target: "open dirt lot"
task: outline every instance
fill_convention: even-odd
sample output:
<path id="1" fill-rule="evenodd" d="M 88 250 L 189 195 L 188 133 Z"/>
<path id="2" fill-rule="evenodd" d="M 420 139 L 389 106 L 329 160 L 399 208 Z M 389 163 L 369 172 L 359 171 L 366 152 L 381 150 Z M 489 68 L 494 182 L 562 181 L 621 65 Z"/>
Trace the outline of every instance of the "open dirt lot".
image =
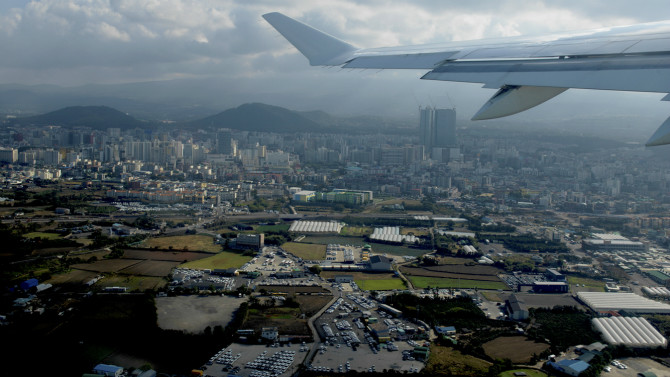
<path id="1" fill-rule="evenodd" d="M 176 251 L 157 251 L 133 249 L 126 249 L 124 252 L 124 258 L 131 259 L 139 259 L 154 260 L 183 262 L 184 261 L 192 261 L 210 257 L 211 253 L 192 252 Z"/>
<path id="2" fill-rule="evenodd" d="M 230 321 L 234 312 L 246 298 L 242 298 L 211 296 L 204 297 L 196 296 L 179 296 L 177 297 L 162 297 L 156 298 L 156 302 L 158 321 L 158 326 L 165 329 L 183 330 L 190 333 L 200 333 L 208 326 L 213 327 L 217 325 L 226 326 Z"/>
<path id="3" fill-rule="evenodd" d="M 468 266 L 446 265 L 444 266 L 420 267 L 413 267 L 405 266 L 401 267 L 402 273 L 408 275 L 434 277 L 440 278 L 465 279 L 470 280 L 493 281 L 499 282 L 501 280 L 496 276 L 501 270 L 494 267 L 486 266 Z"/>
<path id="4" fill-rule="evenodd" d="M 555 306 L 569 306 L 584 307 L 576 301 L 570 294 L 532 294 L 516 293 L 517 298 L 523 301 L 528 308 L 538 308 L 540 307 L 551 308 Z"/>
<path id="5" fill-rule="evenodd" d="M 141 262 L 133 265 L 127 268 L 120 270 L 119 273 L 124 274 L 160 277 L 167 276 L 173 268 L 180 264 L 178 262 L 168 261 L 142 260 Z"/>
<path id="6" fill-rule="evenodd" d="M 78 264 L 72 265 L 72 268 L 88 271 L 99 272 L 117 272 L 121 270 L 129 267 L 133 265 L 141 262 L 140 260 L 126 259 L 111 259 L 107 260 L 103 260 L 99 261 L 89 264 Z"/>
<path id="7" fill-rule="evenodd" d="M 544 343 L 538 343 L 521 336 L 507 336 L 503 337 L 499 337 L 482 345 L 487 355 L 495 359 L 503 359 L 507 358 L 511 360 L 515 363 L 524 363 L 529 362 L 533 354 L 539 354 L 548 348 L 549 348 L 549 345 Z"/>
<path id="8" fill-rule="evenodd" d="M 67 273 L 55 275 L 45 283 L 56 285 L 61 284 L 83 284 L 87 282 L 96 277 L 99 274 L 95 272 L 73 269 Z"/>

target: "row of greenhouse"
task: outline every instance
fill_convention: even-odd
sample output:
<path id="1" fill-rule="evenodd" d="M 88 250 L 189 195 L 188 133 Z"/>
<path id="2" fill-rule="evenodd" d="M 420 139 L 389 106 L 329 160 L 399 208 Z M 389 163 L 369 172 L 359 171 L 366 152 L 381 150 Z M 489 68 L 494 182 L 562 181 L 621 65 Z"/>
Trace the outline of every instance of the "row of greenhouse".
<path id="1" fill-rule="evenodd" d="M 623 345 L 631 347 L 641 347 L 645 348 L 666 347 L 667 341 L 646 319 L 639 317 L 626 317 L 614 316 L 607 318 L 593 318 L 592 322 L 597 331 L 599 331 L 606 342 L 612 345 Z"/>
<path id="2" fill-rule="evenodd" d="M 309 221 L 294 221 L 288 230 L 291 232 L 318 233 L 339 233 L 343 227 L 343 223 L 328 221 L 329 222 Z"/>
<path id="3" fill-rule="evenodd" d="M 670 290 L 665 287 L 643 287 L 642 290 L 646 295 L 656 297 L 662 297 L 666 298 L 670 297 Z"/>

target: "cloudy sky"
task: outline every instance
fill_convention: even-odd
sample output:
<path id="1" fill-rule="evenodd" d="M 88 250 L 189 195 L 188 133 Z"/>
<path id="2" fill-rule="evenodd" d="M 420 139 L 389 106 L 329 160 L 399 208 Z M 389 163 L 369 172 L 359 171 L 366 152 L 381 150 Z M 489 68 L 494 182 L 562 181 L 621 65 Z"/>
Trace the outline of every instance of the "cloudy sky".
<path id="1" fill-rule="evenodd" d="M 1 0 L 0 8 L 0 83 L 76 85 L 93 84 L 108 84 L 177 79 L 201 79 L 227 83 L 232 94 L 238 90 L 243 101 L 253 100 L 253 93 L 258 93 L 258 100 L 289 106 L 285 99 L 304 99 L 290 108 L 312 110 L 327 102 L 327 109 L 344 113 L 363 113 L 377 110 L 392 99 L 406 105 L 399 110 L 410 112 L 419 105 L 461 106 L 465 112 L 473 112 L 493 93 L 474 84 L 455 84 L 417 80 L 425 71 L 354 71 L 313 67 L 260 17 L 264 13 L 278 11 L 307 23 L 360 47 L 372 47 L 428 43 L 519 35 L 539 35 L 561 31 L 587 29 L 660 20 L 667 16 L 667 2 L 662 0 L 644 0 L 644 7 L 628 0 L 480 0 L 476 1 L 422 0 L 409 1 L 379 0 L 110 0 Z M 604 102 L 648 100 L 658 102 L 660 95 L 603 94 Z M 585 94 L 566 95 L 559 101 L 580 102 Z M 370 106 L 362 105 L 364 97 L 370 100 Z"/>

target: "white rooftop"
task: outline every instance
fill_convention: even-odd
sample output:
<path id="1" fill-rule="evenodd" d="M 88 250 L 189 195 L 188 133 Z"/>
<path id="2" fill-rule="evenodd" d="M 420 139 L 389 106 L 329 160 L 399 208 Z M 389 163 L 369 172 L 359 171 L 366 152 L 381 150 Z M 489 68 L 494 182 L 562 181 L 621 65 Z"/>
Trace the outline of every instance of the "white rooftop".
<path id="1" fill-rule="evenodd" d="M 599 292 L 579 292 L 577 295 L 579 299 L 587 305 L 593 310 L 598 312 L 609 311 L 617 311 L 621 310 L 633 313 L 665 313 L 670 314 L 670 305 L 643 297 L 633 293 Z"/>

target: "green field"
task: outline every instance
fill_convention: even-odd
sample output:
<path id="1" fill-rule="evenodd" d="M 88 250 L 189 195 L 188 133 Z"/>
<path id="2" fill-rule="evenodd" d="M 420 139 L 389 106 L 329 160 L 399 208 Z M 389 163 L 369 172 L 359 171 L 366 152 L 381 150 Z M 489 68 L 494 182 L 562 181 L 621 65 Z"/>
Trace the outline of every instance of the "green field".
<path id="1" fill-rule="evenodd" d="M 374 290 L 392 290 L 397 289 L 402 290 L 406 289 L 406 287 L 401 279 L 395 278 L 397 279 L 389 279 L 367 280 L 355 280 L 355 282 L 359 287 L 360 289 L 365 290 L 373 291 Z"/>
<path id="2" fill-rule="evenodd" d="M 293 242 L 288 242 L 284 244 L 283 243 L 282 248 L 296 256 L 305 260 L 322 260 L 326 258 L 326 245 L 318 244 L 301 243 Z"/>
<path id="3" fill-rule="evenodd" d="M 471 280 L 462 279 L 442 278 L 418 276 L 406 276 L 411 281 L 415 288 L 423 289 L 428 287 L 437 288 L 466 288 L 470 289 L 474 288 L 481 289 L 504 290 L 509 288 L 502 282 L 489 281 Z"/>
<path id="4" fill-rule="evenodd" d="M 421 373 L 423 375 L 445 375 L 468 376 L 485 376 L 489 368 L 492 364 L 489 362 L 469 355 L 463 354 L 459 351 L 450 348 L 433 345 L 430 348 L 430 354 L 426 366 Z"/>
<path id="5" fill-rule="evenodd" d="M 252 259 L 252 257 L 225 251 L 209 257 L 195 261 L 188 262 L 181 265 L 178 267 L 194 269 L 217 269 L 238 268 L 240 267 Z"/>
<path id="6" fill-rule="evenodd" d="M 51 240 L 60 239 L 61 237 L 60 235 L 55 233 L 41 232 L 32 232 L 30 233 L 24 234 L 23 237 L 28 238 L 39 238 Z"/>
<path id="7" fill-rule="evenodd" d="M 286 231 L 290 228 L 290 224 L 277 224 L 275 225 L 264 225 L 254 226 L 254 231 L 259 233 L 276 232 Z"/>
<path id="8" fill-rule="evenodd" d="M 532 369 L 514 369 L 516 370 L 511 370 L 503 372 L 504 373 L 499 374 L 499 377 L 515 377 L 514 373 L 517 372 L 522 372 L 526 374 L 526 376 L 531 377 L 545 377 L 548 375 L 547 374 L 541 371 Z"/>
<path id="9" fill-rule="evenodd" d="M 369 227 L 350 226 L 347 226 L 343 227 L 340 233 L 343 236 L 362 237 L 371 234 L 373 231 L 373 229 Z"/>
<path id="10" fill-rule="evenodd" d="M 571 276 L 567 276 L 568 282 L 571 285 L 579 284 L 584 285 L 589 288 L 594 288 L 604 292 L 605 290 L 605 283 L 602 281 L 587 278 Z"/>
<path id="11" fill-rule="evenodd" d="M 129 276 L 124 276 L 118 275 L 116 276 L 108 276 L 98 281 L 94 286 L 102 288 L 107 287 L 124 287 L 128 288 L 128 291 L 144 291 L 148 289 L 159 289 L 164 287 L 167 285 L 167 281 L 161 277 L 151 277 Z"/>
<path id="12" fill-rule="evenodd" d="M 151 248 L 156 248 L 166 250 L 177 250 L 202 251 L 215 253 L 221 251 L 222 249 L 221 245 L 215 244 L 213 237 L 206 235 L 185 235 L 181 236 L 174 236 L 150 238 L 145 241 L 141 244 L 142 247 Z"/>

